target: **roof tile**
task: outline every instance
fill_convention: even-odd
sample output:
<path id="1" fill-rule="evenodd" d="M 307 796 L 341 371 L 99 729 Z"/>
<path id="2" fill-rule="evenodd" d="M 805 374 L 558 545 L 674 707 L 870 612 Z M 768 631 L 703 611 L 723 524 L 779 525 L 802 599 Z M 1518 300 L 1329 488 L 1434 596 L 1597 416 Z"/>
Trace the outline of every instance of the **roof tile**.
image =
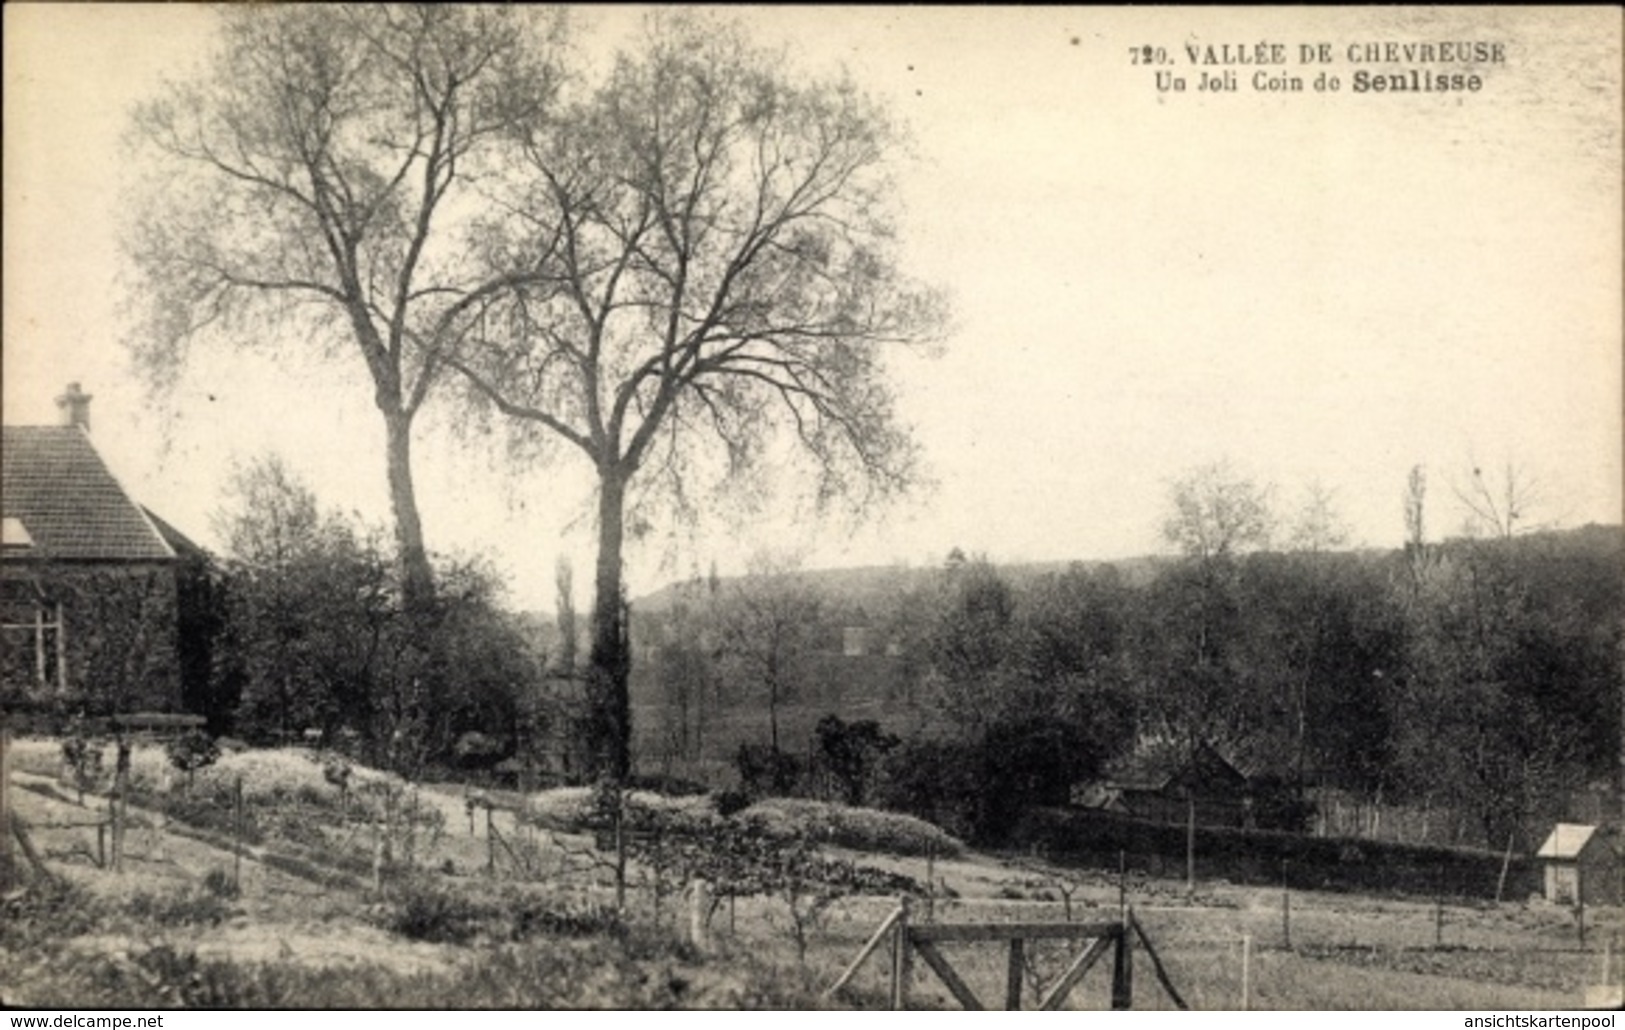
<path id="1" fill-rule="evenodd" d="M 31 556 L 55 559 L 168 560 L 175 555 L 140 509 L 135 505 L 107 468 L 84 431 L 74 426 L 5 426 L 0 441 L 0 505 L 6 518 L 18 518 L 34 543 Z"/>

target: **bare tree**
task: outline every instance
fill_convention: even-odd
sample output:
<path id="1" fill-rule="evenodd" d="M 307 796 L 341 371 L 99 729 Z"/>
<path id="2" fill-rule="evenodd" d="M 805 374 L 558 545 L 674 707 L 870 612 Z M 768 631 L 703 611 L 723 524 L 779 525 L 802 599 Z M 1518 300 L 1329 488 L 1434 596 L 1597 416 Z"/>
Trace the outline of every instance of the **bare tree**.
<path id="1" fill-rule="evenodd" d="M 1453 492 L 1467 512 L 1465 528 L 1470 536 L 1487 535 L 1495 539 L 1509 540 L 1519 532 L 1538 528 L 1529 522 L 1531 511 L 1540 501 L 1538 480 L 1527 470 L 1507 461 L 1497 483 L 1494 471 L 1487 474 L 1481 465 L 1474 463 L 1467 484 L 1453 484 Z"/>
<path id="2" fill-rule="evenodd" d="M 1172 509 L 1164 521 L 1164 538 L 1202 565 L 1231 558 L 1247 550 L 1267 547 L 1273 526 L 1270 490 L 1241 477 L 1225 461 L 1195 468 L 1173 483 L 1171 494 Z"/>
<path id="3" fill-rule="evenodd" d="M 174 382 L 193 342 L 207 336 L 238 347 L 270 347 L 293 361 L 336 351 L 355 354 L 366 368 L 386 430 L 388 479 L 404 585 L 410 599 L 431 596 L 432 581 L 412 479 L 412 423 L 443 370 L 435 354 L 462 325 L 459 315 L 515 281 L 509 268 L 474 274 L 461 228 L 482 205 L 475 186 L 492 149 L 511 144 L 513 126 L 545 109 L 557 86 L 550 55 L 562 29 L 557 17 L 528 9 L 443 5 L 245 5 L 221 10 L 222 37 L 206 73 L 194 81 L 173 84 L 134 112 L 134 135 L 158 160 L 131 206 L 137 212 L 127 245 L 140 275 L 132 295 L 146 316 L 131 346 L 155 387 Z"/>
<path id="4" fill-rule="evenodd" d="M 774 755 L 781 751 L 778 716 L 780 702 L 795 689 L 804 674 L 806 655 L 812 648 L 822 606 L 821 597 L 797 576 L 793 562 L 783 558 L 761 555 L 752 558 L 749 573 L 735 582 L 726 592 L 718 613 L 719 648 L 724 662 L 737 668 L 746 682 L 761 689 L 766 695 L 769 717 L 769 744 Z"/>
<path id="5" fill-rule="evenodd" d="M 1348 526 L 1337 509 L 1334 492 L 1316 480 L 1306 487 L 1304 503 L 1292 528 L 1291 543 L 1294 550 L 1317 554 L 1333 550 L 1347 544 L 1349 533 Z"/>
<path id="6" fill-rule="evenodd" d="M 1415 464 L 1409 472 L 1404 500 L 1404 518 L 1406 538 L 1404 547 L 1413 595 L 1420 591 L 1433 558 L 1426 541 L 1426 510 L 1427 476 L 1424 466 Z"/>
<path id="7" fill-rule="evenodd" d="M 620 56 L 606 80 L 525 141 L 526 190 L 511 202 L 522 233 L 510 233 L 491 246 L 499 267 L 525 257 L 552 279 L 493 302 L 452 363 L 464 373 L 474 394 L 542 439 L 566 442 L 590 461 L 598 479 L 598 540 L 591 654 L 598 752 L 612 774 L 628 770 L 627 651 L 623 627 L 622 560 L 627 511 L 660 496 L 688 514 L 705 479 L 765 490 L 766 470 L 797 454 L 810 459 L 821 503 L 844 497 L 856 506 L 910 485 L 916 471 L 915 448 L 896 418 L 883 360 L 894 346 L 925 345 L 943 326 L 942 299 L 904 276 L 898 268 L 888 166 L 901 138 L 880 108 L 847 82 L 790 81 L 783 56 L 755 49 L 733 25 L 667 10 L 651 16 L 641 54 Z"/>

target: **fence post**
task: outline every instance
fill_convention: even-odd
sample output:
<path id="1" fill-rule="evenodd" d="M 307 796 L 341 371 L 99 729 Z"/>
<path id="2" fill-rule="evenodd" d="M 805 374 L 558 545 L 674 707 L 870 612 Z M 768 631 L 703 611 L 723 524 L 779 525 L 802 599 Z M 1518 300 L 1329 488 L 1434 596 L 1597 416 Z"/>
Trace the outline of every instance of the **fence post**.
<path id="1" fill-rule="evenodd" d="M 1509 869 L 1513 847 L 1515 832 L 1509 833 L 1507 845 L 1504 856 L 1497 885 L 1495 900 L 1497 904 L 1501 903 Z"/>
<path id="2" fill-rule="evenodd" d="M 1186 845 L 1187 900 L 1194 898 L 1195 882 L 1195 872 L 1194 868 L 1195 856 L 1195 810 L 1194 797 L 1190 795 L 1187 799 L 1187 838 Z"/>
<path id="3" fill-rule="evenodd" d="M 1024 939 L 1018 936 L 1010 939 L 1008 956 L 1006 986 L 1006 1000 L 1005 1009 L 1011 1011 L 1019 1010 L 1024 966 Z"/>
<path id="4" fill-rule="evenodd" d="M 1282 859 L 1282 872 L 1283 906 L 1282 910 L 1283 946 L 1288 950 L 1292 949 L 1290 926 L 1290 891 L 1288 879 L 1288 860 Z"/>
<path id="5" fill-rule="evenodd" d="M 896 925 L 894 941 L 891 1004 L 893 1010 L 906 1010 L 911 972 L 909 929 L 910 898 L 905 895 L 899 898 L 899 917 Z"/>
<path id="6" fill-rule="evenodd" d="M 9 892 L 19 879 L 16 869 L 12 841 L 9 788 L 10 726 L 5 714 L 0 713 L 0 893 Z"/>
<path id="7" fill-rule="evenodd" d="M 1250 935 L 1244 934 L 1242 939 L 1241 1003 L 1240 1007 L 1244 1012 L 1250 1008 L 1250 962 L 1251 940 Z"/>
<path id="8" fill-rule="evenodd" d="M 243 777 L 239 775 L 235 778 L 233 804 L 233 891 L 240 893 L 240 873 L 243 844 Z"/>
<path id="9" fill-rule="evenodd" d="M 1610 935 L 1604 942 L 1604 947 L 1602 955 L 1602 962 L 1598 984 L 1605 988 L 1610 986 L 1611 960 L 1613 939 Z"/>
<path id="10" fill-rule="evenodd" d="M 697 950 L 703 953 L 709 949 L 708 922 L 711 909 L 711 894 L 709 882 L 703 878 L 697 878 L 691 883 L 689 921 L 689 939 L 692 946 Z"/>
<path id="11" fill-rule="evenodd" d="M 1435 949 L 1442 947 L 1444 878 L 1442 870 L 1436 883 L 1435 900 Z"/>
<path id="12" fill-rule="evenodd" d="M 934 890 L 935 884 L 934 861 L 934 839 L 927 841 L 926 872 L 926 922 L 934 922 Z"/>
<path id="13" fill-rule="evenodd" d="M 1132 1008 L 1132 945 L 1126 924 L 1119 923 L 1115 936 L 1115 951 L 1111 998 L 1111 1009 L 1116 1010 L 1127 1010 Z"/>
<path id="14" fill-rule="evenodd" d="M 116 758 L 113 797 L 112 862 L 115 871 L 122 872 L 123 847 L 126 828 L 131 748 L 127 738 L 121 731 L 116 739 Z"/>
<path id="15" fill-rule="evenodd" d="M 1118 879 L 1119 895 L 1119 921 L 1126 924 L 1127 918 L 1126 891 L 1126 849 L 1120 849 L 1119 856 L 1119 875 Z"/>
<path id="16" fill-rule="evenodd" d="M 487 874 L 494 878 L 495 874 L 495 843 L 493 810 L 492 806 L 488 805 L 485 808 L 486 820 L 487 859 Z"/>

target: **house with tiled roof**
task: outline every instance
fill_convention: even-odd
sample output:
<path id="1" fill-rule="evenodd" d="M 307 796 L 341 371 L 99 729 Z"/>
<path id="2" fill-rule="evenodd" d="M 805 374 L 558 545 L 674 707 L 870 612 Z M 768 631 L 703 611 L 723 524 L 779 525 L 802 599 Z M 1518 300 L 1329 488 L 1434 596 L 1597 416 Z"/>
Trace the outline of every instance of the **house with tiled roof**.
<path id="1" fill-rule="evenodd" d="M 1111 764 L 1102 779 L 1073 787 L 1073 803 L 1160 822 L 1184 822 L 1192 816 L 1199 825 L 1240 827 L 1248 824 L 1249 779 L 1236 765 L 1207 740 L 1188 746 L 1160 739 L 1141 740 L 1134 749 Z"/>
<path id="2" fill-rule="evenodd" d="M 135 502 L 104 463 L 89 434 L 89 397 L 74 383 L 56 400 L 62 412 L 61 425 L 2 427 L 0 439 L 0 515 L 3 519 L 0 569 L 0 706 L 50 715 L 97 714 L 176 710 L 181 704 L 177 627 L 177 545 L 194 546 Z"/>
<path id="3" fill-rule="evenodd" d="M 1070 797 L 1074 805 L 1162 823 L 1194 822 L 1201 826 L 1303 830 L 1306 812 L 1297 801 L 1281 757 L 1261 748 L 1223 747 L 1210 740 L 1183 742 L 1161 737 L 1148 737 L 1108 766 L 1102 778 L 1073 786 Z"/>

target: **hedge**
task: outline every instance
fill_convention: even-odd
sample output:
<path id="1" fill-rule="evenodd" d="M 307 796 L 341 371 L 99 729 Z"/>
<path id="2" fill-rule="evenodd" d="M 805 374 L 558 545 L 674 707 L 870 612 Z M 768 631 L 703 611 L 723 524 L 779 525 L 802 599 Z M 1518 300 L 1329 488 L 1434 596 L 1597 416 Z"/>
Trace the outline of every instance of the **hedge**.
<path id="1" fill-rule="evenodd" d="M 1298 889 L 1392 892 L 1432 897 L 1495 898 L 1505 856 L 1492 851 L 1408 844 L 1351 838 L 1313 837 L 1284 832 L 1197 826 L 1195 836 L 1195 862 L 1198 879 L 1254 884 L 1286 885 Z M 1188 833 L 1185 825 L 1151 822 L 1091 809 L 1073 808 L 1034 808 L 1027 811 L 1011 837 L 1014 847 L 1037 850 L 1055 861 L 1116 871 L 1121 856 L 1130 869 L 1154 875 L 1184 876 Z M 1518 900 L 1541 890 L 1540 868 L 1531 855 L 1512 855 L 1502 897 Z"/>

